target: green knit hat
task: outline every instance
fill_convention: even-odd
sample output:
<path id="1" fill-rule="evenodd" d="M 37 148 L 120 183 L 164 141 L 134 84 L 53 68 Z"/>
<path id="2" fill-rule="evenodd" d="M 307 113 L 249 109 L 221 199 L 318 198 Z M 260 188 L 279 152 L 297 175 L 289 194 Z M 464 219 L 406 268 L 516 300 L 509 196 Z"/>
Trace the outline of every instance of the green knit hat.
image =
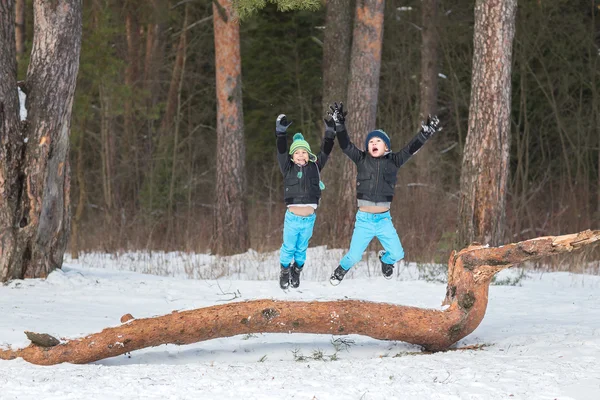
<path id="1" fill-rule="evenodd" d="M 292 155 L 299 149 L 303 149 L 307 151 L 309 155 L 309 161 L 315 162 L 317 158 L 311 151 L 310 146 L 301 133 L 296 133 L 293 137 L 293 141 L 290 147 L 289 154 Z"/>

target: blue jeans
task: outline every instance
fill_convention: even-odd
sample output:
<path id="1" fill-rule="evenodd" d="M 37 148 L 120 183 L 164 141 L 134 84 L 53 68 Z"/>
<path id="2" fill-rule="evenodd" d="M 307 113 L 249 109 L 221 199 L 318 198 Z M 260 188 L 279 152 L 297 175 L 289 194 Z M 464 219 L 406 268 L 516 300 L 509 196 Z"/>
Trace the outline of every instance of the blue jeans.
<path id="1" fill-rule="evenodd" d="M 392 264 L 404 258 L 404 251 L 397 233 L 393 225 L 391 216 L 389 212 L 375 214 L 364 212 L 359 210 L 356 215 L 356 219 L 355 226 L 348 253 L 344 256 L 340 263 L 343 269 L 348 270 L 355 264 L 362 259 L 362 255 L 373 238 L 377 237 L 384 248 L 386 252 L 382 259 L 383 263 Z"/>
<path id="2" fill-rule="evenodd" d="M 306 260 L 306 253 L 311 236 L 312 238 L 314 224 L 316 219 L 316 213 L 305 217 L 296 215 L 287 210 L 285 216 L 283 234 L 283 243 L 280 252 L 280 263 L 285 267 L 289 266 L 293 260 L 297 266 L 303 266 Z"/>

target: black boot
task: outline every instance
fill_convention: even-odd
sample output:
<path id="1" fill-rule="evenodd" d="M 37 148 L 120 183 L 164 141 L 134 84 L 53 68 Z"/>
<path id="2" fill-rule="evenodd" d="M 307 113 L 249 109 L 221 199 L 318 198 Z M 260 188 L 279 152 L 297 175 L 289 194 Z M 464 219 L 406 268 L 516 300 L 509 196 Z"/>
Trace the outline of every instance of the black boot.
<path id="1" fill-rule="evenodd" d="M 290 282 L 290 269 L 291 269 L 288 265 L 288 267 L 281 265 L 280 278 L 280 285 L 281 289 L 288 289 Z"/>
<path id="2" fill-rule="evenodd" d="M 340 266 L 338 266 L 334 271 L 331 277 L 330 278 L 330 283 L 334 286 L 335 286 L 339 285 L 348 271 L 344 269 Z"/>
<path id="3" fill-rule="evenodd" d="M 382 259 L 386 252 L 382 250 L 378 252 L 378 257 L 381 263 L 382 272 L 383 276 L 387 279 L 391 279 L 393 274 L 394 266 L 393 264 L 388 264 L 383 262 Z"/>
<path id="4" fill-rule="evenodd" d="M 300 284 L 300 275 L 304 266 L 305 265 L 299 266 L 298 266 L 294 263 L 293 263 L 290 268 L 290 284 L 292 288 L 298 288 Z"/>

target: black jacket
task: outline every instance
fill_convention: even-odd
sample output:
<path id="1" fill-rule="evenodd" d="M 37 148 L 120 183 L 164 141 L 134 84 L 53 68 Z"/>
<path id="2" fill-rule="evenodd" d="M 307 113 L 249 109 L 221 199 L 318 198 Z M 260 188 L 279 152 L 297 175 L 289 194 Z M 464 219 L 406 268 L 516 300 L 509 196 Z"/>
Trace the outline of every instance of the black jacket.
<path id="1" fill-rule="evenodd" d="M 321 190 L 319 185 L 320 179 L 320 172 L 324 167 L 332 150 L 334 142 L 334 138 L 324 138 L 320 151 L 315 162 L 310 162 L 306 165 L 301 167 L 295 164 L 288 153 L 287 138 L 285 134 L 281 135 L 277 135 L 277 157 L 280 168 L 284 178 L 284 198 L 286 204 L 318 204 L 321 196 Z"/>
<path id="2" fill-rule="evenodd" d="M 396 153 L 389 153 L 381 157 L 375 158 L 371 156 L 368 152 L 359 150 L 350 140 L 347 131 L 337 132 L 338 141 L 341 149 L 357 166 L 357 178 L 356 182 L 357 198 L 367 200 L 374 202 L 391 202 L 393 199 L 398 169 L 412 157 L 424 144 L 428 140 L 419 132 L 403 149 Z"/>

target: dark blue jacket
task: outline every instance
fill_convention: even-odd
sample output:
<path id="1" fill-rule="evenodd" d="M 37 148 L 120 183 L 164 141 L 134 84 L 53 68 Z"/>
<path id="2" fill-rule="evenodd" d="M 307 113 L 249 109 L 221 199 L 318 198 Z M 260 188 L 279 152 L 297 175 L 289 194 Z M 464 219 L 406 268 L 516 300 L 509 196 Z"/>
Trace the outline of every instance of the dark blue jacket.
<path id="1" fill-rule="evenodd" d="M 330 138 L 324 138 L 322 143 L 321 150 L 316 157 L 316 160 L 311 161 L 306 165 L 301 167 L 295 164 L 292 160 L 288 152 L 287 143 L 287 138 L 285 134 L 277 136 L 277 148 L 278 152 L 277 157 L 280 168 L 284 178 L 284 199 L 286 204 L 318 204 L 321 196 L 321 190 L 319 185 L 320 179 L 320 172 L 324 167 L 333 148 L 334 139 Z"/>
<path id="2" fill-rule="evenodd" d="M 403 149 L 396 153 L 389 153 L 381 157 L 374 158 L 366 151 L 359 150 L 351 141 L 346 130 L 336 133 L 341 150 L 357 165 L 357 177 L 356 184 L 357 198 L 375 202 L 391 202 L 393 199 L 398 169 L 412 157 L 424 144 L 428 140 L 419 132 Z"/>

